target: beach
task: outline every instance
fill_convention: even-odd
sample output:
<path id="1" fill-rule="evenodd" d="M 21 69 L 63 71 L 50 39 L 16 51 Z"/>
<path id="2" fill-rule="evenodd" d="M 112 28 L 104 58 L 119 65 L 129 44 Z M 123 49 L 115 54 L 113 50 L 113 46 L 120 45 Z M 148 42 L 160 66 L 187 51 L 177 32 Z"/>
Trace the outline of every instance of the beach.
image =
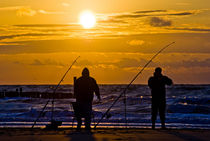
<path id="1" fill-rule="evenodd" d="M 125 141 L 123 140 L 130 141 L 138 140 L 145 141 L 149 141 L 151 140 L 160 141 L 209 141 L 210 139 L 210 130 L 188 129 L 172 129 L 164 130 L 158 129 L 154 130 L 150 129 L 121 129 L 119 128 L 115 129 L 102 128 L 94 130 L 92 129 L 91 133 L 85 131 L 77 132 L 75 129 L 63 128 L 56 130 L 48 130 L 37 128 L 33 129 L 27 128 L 1 128 L 0 131 L 0 137 L 1 141 L 56 141 L 105 141 L 118 140 Z"/>

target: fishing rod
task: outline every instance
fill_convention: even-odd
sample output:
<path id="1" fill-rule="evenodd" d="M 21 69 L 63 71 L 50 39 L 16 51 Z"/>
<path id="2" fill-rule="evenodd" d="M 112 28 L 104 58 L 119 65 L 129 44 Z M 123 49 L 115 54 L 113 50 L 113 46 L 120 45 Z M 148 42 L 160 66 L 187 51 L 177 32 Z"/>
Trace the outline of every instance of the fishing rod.
<path id="1" fill-rule="evenodd" d="M 175 43 L 176 42 L 173 42 L 169 44 L 160 49 L 145 65 L 144 66 L 131 81 L 124 90 L 116 99 L 112 104 L 102 116 L 101 118 L 94 127 L 96 130 L 96 128 L 98 125 L 109 112 L 111 109 L 122 96 L 124 95 L 124 102 L 126 105 L 126 92 L 127 90 L 136 79 L 144 70 L 152 61 L 155 57 L 156 59 L 156 56 L 160 54 L 163 50 Z M 125 118 L 127 124 L 127 119 L 126 108 L 125 106 Z M 127 125 L 126 126 L 127 128 Z"/>
<path id="2" fill-rule="evenodd" d="M 79 58 L 81 56 L 78 56 L 73 62 L 66 72 L 65 73 L 57 85 L 53 92 L 52 108 L 51 121 L 53 120 L 54 108 L 54 102 L 56 90 L 57 90 L 61 83 L 64 79 L 65 77 L 72 67 L 76 62 Z M 32 130 L 38 120 L 40 118 L 44 111 L 50 101 L 50 99 L 49 99 L 44 106 L 42 110 L 36 120 L 35 120 L 33 125 L 32 126 Z"/>
<path id="3" fill-rule="evenodd" d="M 54 90 L 53 94 L 52 107 L 51 121 L 53 121 L 54 109 L 54 104 L 55 94 L 57 89 L 60 85 L 61 83 L 64 79 L 67 74 L 70 70 L 74 64 L 75 62 L 76 64 L 77 58 L 78 60 L 80 56 L 78 56 L 73 62 L 69 68 L 63 76 L 62 78 Z"/>

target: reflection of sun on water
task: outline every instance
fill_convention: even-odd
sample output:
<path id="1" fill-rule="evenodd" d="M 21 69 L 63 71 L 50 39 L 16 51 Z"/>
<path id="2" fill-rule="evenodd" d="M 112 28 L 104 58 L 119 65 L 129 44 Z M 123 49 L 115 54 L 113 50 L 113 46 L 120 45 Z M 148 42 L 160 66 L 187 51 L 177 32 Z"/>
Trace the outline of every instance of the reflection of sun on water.
<path id="1" fill-rule="evenodd" d="M 85 28 L 90 28 L 94 27 L 95 23 L 96 23 L 96 19 L 93 13 L 89 11 L 85 11 L 81 13 L 79 19 L 80 20 L 79 23 Z"/>

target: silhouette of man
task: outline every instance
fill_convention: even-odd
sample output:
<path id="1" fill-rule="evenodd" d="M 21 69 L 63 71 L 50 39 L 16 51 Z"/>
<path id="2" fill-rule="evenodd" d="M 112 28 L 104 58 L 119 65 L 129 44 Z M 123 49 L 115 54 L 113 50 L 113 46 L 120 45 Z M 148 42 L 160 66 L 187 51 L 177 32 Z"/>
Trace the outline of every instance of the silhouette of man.
<path id="1" fill-rule="evenodd" d="M 82 123 L 82 119 L 80 118 L 85 118 L 85 128 L 86 130 L 90 130 L 92 128 L 90 127 L 91 121 L 92 107 L 93 95 L 95 91 L 95 93 L 99 101 L 101 101 L 101 99 L 98 85 L 97 84 L 95 79 L 89 76 L 89 70 L 86 68 L 84 68 L 82 72 L 82 76 L 76 80 L 74 89 L 74 93 L 76 98 L 76 108 L 75 113 L 77 121 L 77 129 L 80 130 L 81 128 Z"/>
<path id="2" fill-rule="evenodd" d="M 152 129 L 155 129 L 155 123 L 157 116 L 158 111 L 159 113 L 160 119 L 161 121 L 162 129 L 165 129 L 165 118 L 166 100 L 166 94 L 165 85 L 172 85 L 173 83 L 171 79 L 166 76 L 162 75 L 162 69 L 159 67 L 158 67 L 155 69 L 154 76 L 150 77 L 148 81 L 148 85 L 151 89 L 152 99 Z"/>

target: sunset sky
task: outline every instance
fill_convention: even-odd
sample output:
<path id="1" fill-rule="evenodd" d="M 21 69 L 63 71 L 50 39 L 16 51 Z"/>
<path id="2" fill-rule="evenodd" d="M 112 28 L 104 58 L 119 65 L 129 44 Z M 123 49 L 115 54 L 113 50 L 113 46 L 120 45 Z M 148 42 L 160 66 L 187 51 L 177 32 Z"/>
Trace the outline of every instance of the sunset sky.
<path id="1" fill-rule="evenodd" d="M 127 84 L 138 72 L 153 55 L 166 45 L 174 41 L 176 42 L 157 57 L 153 61 L 145 70 L 134 83 L 139 84 L 146 84 L 149 77 L 153 74 L 154 68 L 159 66 L 163 68 L 163 73 L 173 79 L 175 84 L 210 84 L 210 0 L 108 0 L 0 0 L 0 84 L 54 84 L 58 83 L 62 76 L 77 56 L 81 56 L 68 75 L 62 84 L 72 84 L 73 76 L 79 77 L 83 68 L 88 66 L 91 75 L 101 84 Z M 80 24 L 81 13 L 87 10 L 91 12 L 95 18 L 96 22 L 93 27 L 85 28 Z"/>

